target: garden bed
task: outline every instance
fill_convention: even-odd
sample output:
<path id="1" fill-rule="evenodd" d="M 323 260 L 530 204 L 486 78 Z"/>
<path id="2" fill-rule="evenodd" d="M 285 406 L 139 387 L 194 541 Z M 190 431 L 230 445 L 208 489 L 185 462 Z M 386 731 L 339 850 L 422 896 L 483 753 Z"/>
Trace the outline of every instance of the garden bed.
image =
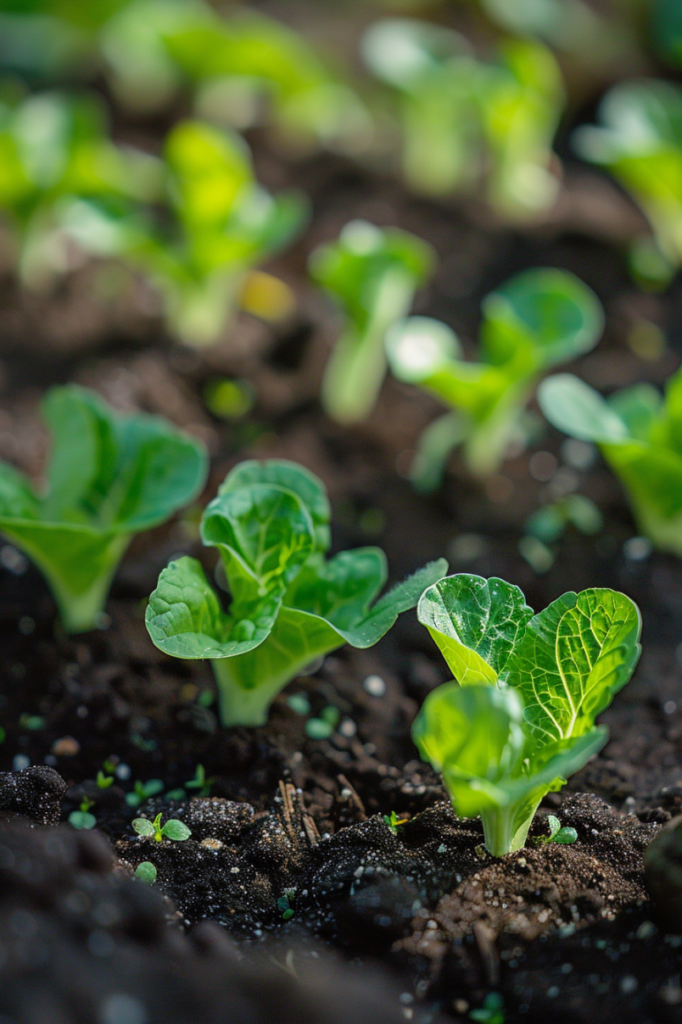
<path id="1" fill-rule="evenodd" d="M 682 668 L 675 652 L 681 641 L 682 580 L 676 560 L 626 542 L 637 533 L 617 483 L 599 461 L 579 469 L 559 435 L 547 427 L 530 451 L 513 457 L 485 485 L 474 482 L 455 456 L 440 493 L 420 498 L 405 478 L 415 440 L 438 406 L 416 390 L 389 380 L 368 423 L 347 431 L 325 419 L 316 402 L 322 366 L 338 328 L 329 308 L 305 280 L 305 256 L 313 244 L 336 233 L 350 216 L 399 225 L 433 242 L 441 260 L 436 283 L 420 296 L 417 310 L 450 321 L 466 343 L 474 337 L 481 297 L 511 274 L 532 265 L 572 269 L 598 293 L 607 311 L 607 337 L 581 365 L 582 377 L 601 388 L 665 379 L 678 362 L 670 350 L 654 361 L 641 360 L 624 342 L 633 324 L 644 317 L 666 329 L 673 349 L 679 340 L 682 303 L 678 284 L 661 297 L 642 295 L 629 282 L 624 257 L 609 242 L 637 230 L 638 216 L 614 187 L 595 177 L 603 225 L 588 236 L 578 214 L 586 171 L 569 171 L 564 211 L 535 231 L 514 232 L 486 222 L 481 212 L 410 200 L 398 186 L 333 156 L 287 165 L 258 143 L 259 176 L 272 188 L 293 182 L 310 193 L 316 208 L 310 232 L 275 269 L 294 287 L 300 305 L 292 320 L 273 329 L 242 315 L 232 340 L 203 353 L 169 347 L 142 287 L 96 265 L 76 272 L 49 301 L 19 299 L 7 277 L 2 300 L 0 455 L 37 476 L 46 450 L 36 404 L 43 387 L 70 379 L 95 387 L 118 408 L 158 412 L 206 441 L 213 459 L 207 498 L 231 467 L 244 457 L 286 457 L 318 473 L 331 493 L 333 551 L 375 542 L 385 549 L 394 581 L 431 559 L 447 556 L 452 570 L 499 576 L 519 585 L 537 610 L 567 590 L 606 585 L 625 591 L 642 609 L 644 654 L 633 681 L 602 717 L 612 733 L 608 746 L 558 794 L 547 796 L 527 848 L 497 862 L 482 850 L 479 822 L 456 820 L 437 775 L 417 758 L 409 727 L 426 694 L 449 673 L 414 612 L 402 616 L 393 632 L 370 651 L 338 650 L 313 675 L 297 679 L 275 701 L 265 728 L 221 730 L 217 722 L 209 664 L 168 659 L 153 646 L 144 627 L 144 606 L 162 567 L 178 551 L 206 559 L 192 514 L 135 540 L 114 582 L 106 629 L 70 638 L 55 629 L 55 607 L 39 574 L 10 545 L 0 549 L 0 708 L 7 735 L 0 749 L 2 771 L 48 764 L 66 781 L 62 820 L 88 800 L 124 871 L 151 859 L 177 929 L 217 920 L 248 962 L 264 952 L 282 962 L 292 948 L 301 962 L 314 961 L 323 945 L 337 964 L 329 989 L 342 997 L 344 963 L 381 967 L 390 978 L 387 1007 L 415 1022 L 465 1019 L 492 991 L 501 994 L 507 1020 L 674 1021 L 682 1011 L 682 941 L 660 926 L 643 882 L 642 851 L 663 824 L 682 811 Z M 593 497 L 605 515 L 604 529 L 592 538 L 568 531 L 549 570 L 539 575 L 518 553 L 521 523 L 564 489 Z M 192 840 L 159 846 L 134 836 L 130 822 L 141 811 L 124 800 L 136 781 L 161 780 L 164 792 L 185 788 L 186 799 L 153 798 L 142 808 L 148 817 L 162 809 L 190 825 Z M 249 379 L 258 395 L 253 412 L 232 424 L 206 411 L 203 388 L 221 374 Z M 548 811 L 579 833 L 571 847 L 533 845 L 545 832 Z M 152 905 L 148 952 L 160 974 L 167 936 L 157 904 Z M 20 812 L 10 778 L 0 779 L 0 808 Z M 210 796 L 190 799 L 198 765 L 210 781 Z M 95 781 L 106 760 L 115 772 L 114 785 L 99 790 Z M 329 707 L 338 711 L 328 737 L 313 738 Z M 69 927 L 56 904 L 47 904 L 56 930 Z M 39 863 L 48 857 L 43 833 L 30 850 Z M 392 831 L 383 819 L 393 811 L 408 822 Z M 112 899 L 125 902 L 132 889 L 121 888 Z M 74 852 L 63 853 L 73 872 Z"/>

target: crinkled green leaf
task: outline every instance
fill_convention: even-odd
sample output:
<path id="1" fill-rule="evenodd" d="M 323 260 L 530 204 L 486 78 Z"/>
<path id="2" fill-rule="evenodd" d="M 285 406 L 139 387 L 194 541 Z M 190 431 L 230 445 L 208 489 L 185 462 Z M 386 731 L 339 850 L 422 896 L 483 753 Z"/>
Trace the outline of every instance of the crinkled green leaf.
<path id="1" fill-rule="evenodd" d="M 494 577 L 488 580 L 470 574 L 460 574 L 443 578 L 423 592 L 418 607 L 418 617 L 438 645 L 455 677 L 461 685 L 485 683 L 495 686 L 515 645 L 523 635 L 534 610 L 526 605 L 524 596 L 519 588 Z"/>
<path id="2" fill-rule="evenodd" d="M 560 741 L 582 735 L 590 730 L 596 717 L 611 701 L 620 688 L 629 680 L 640 654 L 641 617 L 636 605 L 625 595 L 606 589 L 590 589 L 578 594 L 566 593 L 529 621 L 525 633 L 513 650 L 502 677 L 505 683 L 522 695 L 526 706 L 526 717 L 539 743 Z"/>
<path id="3" fill-rule="evenodd" d="M 218 547 L 224 562 L 227 577 L 236 600 L 241 603 L 250 596 L 243 592 L 244 574 L 256 586 L 258 596 L 263 596 L 271 589 L 285 587 L 315 549 L 314 527 L 310 513 L 298 496 L 291 491 L 270 484 L 253 484 L 241 489 L 221 494 L 207 506 L 202 520 L 201 533 L 204 544 Z"/>
<path id="4" fill-rule="evenodd" d="M 219 496 L 256 484 L 272 484 L 295 493 L 307 509 L 316 528 L 317 543 L 321 550 L 327 550 L 330 542 L 329 524 L 331 511 L 324 485 L 313 473 L 293 462 L 279 459 L 265 461 L 247 460 L 238 464 L 228 475 L 218 491 Z"/>
<path id="5" fill-rule="evenodd" d="M 271 632 L 281 605 L 281 591 L 270 591 L 259 601 L 239 605 L 239 617 L 225 613 L 215 589 L 208 583 L 201 565 L 195 558 L 183 557 L 171 563 L 161 574 L 156 588 L 150 597 L 146 613 L 146 625 L 153 642 L 167 654 L 185 659 L 235 657 L 251 650 L 264 642 Z"/>

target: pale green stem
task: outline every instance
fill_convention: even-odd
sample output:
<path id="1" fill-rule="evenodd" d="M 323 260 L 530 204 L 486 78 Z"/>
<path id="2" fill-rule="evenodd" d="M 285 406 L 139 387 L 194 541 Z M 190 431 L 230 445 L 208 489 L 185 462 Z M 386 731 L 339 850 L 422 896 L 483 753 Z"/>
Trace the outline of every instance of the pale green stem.
<path id="1" fill-rule="evenodd" d="M 416 490 L 425 493 L 433 491 L 440 485 L 447 460 L 451 452 L 465 437 L 468 427 L 467 421 L 456 413 L 448 413 L 432 422 L 423 432 L 419 440 L 419 448 L 410 472 L 410 478 Z"/>
<path id="2" fill-rule="evenodd" d="M 429 94 L 405 98 L 403 106 L 403 171 L 407 184 L 417 193 L 433 196 L 446 196 L 456 191 L 471 174 L 466 162 L 468 158 L 475 162 L 476 155 L 462 133 L 462 111 L 457 111 L 449 97 L 443 97 L 442 93 L 432 90 Z"/>
<path id="3" fill-rule="evenodd" d="M 485 847 L 492 856 L 501 857 L 524 847 L 529 829 L 540 801 L 534 805 L 531 814 L 519 824 L 518 819 L 518 805 L 512 804 L 482 812 L 481 817 L 483 825 L 485 841 Z"/>
<path id="4" fill-rule="evenodd" d="M 234 658 L 212 659 L 212 665 L 217 686 L 220 718 L 223 727 L 243 726 L 248 727 L 262 726 L 266 724 L 271 703 L 277 695 L 296 673 L 296 665 L 293 671 L 259 682 L 257 686 L 246 688 L 239 681 L 240 673 L 235 670 L 241 657 L 249 657 L 245 655 Z"/>
<path id="5" fill-rule="evenodd" d="M 360 334 L 351 326 L 339 338 L 327 364 L 321 390 L 322 403 L 328 415 L 340 423 L 348 424 L 361 421 L 367 417 L 373 408 L 386 372 L 387 362 L 384 346 L 384 337 L 389 326 L 408 313 L 412 304 L 415 288 L 414 278 L 401 268 L 393 268 L 386 272 L 377 292 L 375 307 L 364 332 Z"/>
<path id="6" fill-rule="evenodd" d="M 108 549 L 109 567 L 95 578 L 87 589 L 75 592 L 48 570 L 49 566 L 44 563 L 40 566 L 51 588 L 59 609 L 60 619 L 66 632 L 71 633 L 84 632 L 98 628 L 106 603 L 113 578 L 130 539 L 129 535 L 121 535 L 113 540 Z"/>
<path id="7" fill-rule="evenodd" d="M 239 300 L 245 277 L 245 271 L 241 268 L 237 271 L 215 273 L 202 281 L 185 284 L 170 280 L 163 289 L 166 309 L 166 316 L 169 332 L 185 344 L 194 347 L 204 347 L 217 343 L 229 329 L 239 307 Z"/>

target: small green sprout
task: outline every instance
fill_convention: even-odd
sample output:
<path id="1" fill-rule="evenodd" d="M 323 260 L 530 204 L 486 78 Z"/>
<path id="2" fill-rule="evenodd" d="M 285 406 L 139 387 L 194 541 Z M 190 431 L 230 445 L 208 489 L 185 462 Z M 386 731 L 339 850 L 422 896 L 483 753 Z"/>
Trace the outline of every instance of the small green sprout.
<path id="1" fill-rule="evenodd" d="M 653 248 L 650 239 L 639 239 L 632 254 L 635 273 L 654 284 L 665 285 L 682 261 L 682 88 L 673 82 L 641 79 L 621 83 L 613 87 L 602 100 L 599 109 L 600 126 L 582 126 L 573 134 L 575 149 L 584 159 L 607 168 L 642 208 L 652 226 L 655 242 Z"/>
<path id="2" fill-rule="evenodd" d="M 545 416 L 555 427 L 572 437 L 597 444 L 605 460 L 624 486 L 640 531 L 659 549 L 682 556 L 682 369 L 667 380 L 664 397 L 650 384 L 642 384 L 617 392 L 605 400 L 595 390 L 573 375 L 561 374 L 549 378 L 538 388 L 538 401 Z"/>
<path id="3" fill-rule="evenodd" d="M 153 779 L 144 783 L 139 780 L 135 781 L 133 791 L 126 794 L 125 799 L 127 804 L 132 808 L 137 808 L 148 799 L 159 794 L 163 791 L 164 785 L 162 781 L 157 779 Z"/>
<path id="4" fill-rule="evenodd" d="M 440 481 L 447 458 L 454 447 L 461 444 L 467 464 L 474 474 L 483 476 L 496 472 L 511 443 L 523 435 L 523 414 L 540 375 L 550 367 L 592 350 L 603 330 L 604 316 L 599 300 L 585 284 L 569 272 L 553 269 L 532 269 L 515 276 L 484 299 L 481 332 L 481 363 L 462 360 L 459 339 L 447 325 L 425 317 L 412 317 L 396 322 L 386 335 L 386 348 L 392 372 L 402 381 L 418 384 L 454 410 L 433 422 L 423 433 L 411 475 L 416 488 L 425 491 L 434 489 Z"/>
<path id="5" fill-rule="evenodd" d="M 502 996 L 498 993 L 492 992 L 487 994 L 481 1008 L 470 1011 L 468 1019 L 484 1024 L 505 1024 L 506 1019 L 504 1009 L 504 1002 Z"/>
<path id="6" fill-rule="evenodd" d="M 340 423 L 353 423 L 366 418 L 373 408 L 386 372 L 384 338 L 390 326 L 409 312 L 416 291 L 432 272 L 435 260 L 432 247 L 415 236 L 395 228 L 381 229 L 365 221 L 355 220 L 345 226 L 336 242 L 323 245 L 313 252 L 310 259 L 310 272 L 313 280 L 328 292 L 340 306 L 346 318 L 346 324 L 327 364 L 322 386 L 321 399 L 327 413 Z"/>
<path id="7" fill-rule="evenodd" d="M 156 880 L 157 876 L 157 869 L 150 861 L 144 861 L 137 865 L 135 872 L 135 877 L 142 882 L 149 885 L 153 884 Z"/>
<path id="8" fill-rule="evenodd" d="M 395 811 L 391 811 L 390 815 L 383 815 L 383 822 L 395 836 L 398 834 L 398 828 L 403 825 L 406 824 L 409 818 L 401 817 L 397 815 Z"/>
<path id="9" fill-rule="evenodd" d="M 147 607 L 146 624 L 154 644 L 165 653 L 185 659 L 210 658 L 217 684 L 222 725 L 264 725 L 271 702 L 284 686 L 318 659 L 347 642 L 361 650 L 372 646 L 390 629 L 400 613 L 414 606 L 424 587 L 442 575 L 444 560 L 428 565 L 376 601 L 387 577 L 386 558 L 380 549 L 371 547 L 340 553 L 327 562 L 324 555 L 330 545 L 330 508 L 324 487 L 318 478 L 293 462 L 274 460 L 263 462 L 245 461 L 231 471 L 203 515 L 201 532 L 204 545 L 217 547 L 231 597 L 227 612 L 196 558 L 182 557 L 164 569 Z"/>
<path id="10" fill-rule="evenodd" d="M 0 530 L 35 562 L 50 586 L 58 606 L 63 626 L 69 632 L 82 632 L 98 626 L 115 571 L 133 535 L 164 522 L 202 489 L 207 474 L 207 456 L 202 444 L 177 430 L 161 418 L 144 415 L 123 416 L 114 412 L 95 392 L 74 385 L 50 389 L 42 406 L 51 437 L 51 454 L 46 473 L 47 487 L 38 494 L 26 477 L 8 464 L 0 462 Z"/>
<path id="11" fill-rule="evenodd" d="M 97 822 L 95 816 L 89 812 L 95 801 L 84 797 L 78 810 L 73 812 L 68 816 L 68 820 L 71 825 L 78 830 L 90 830 L 96 826 Z"/>
<path id="12" fill-rule="evenodd" d="M 283 921 L 289 921 L 294 915 L 294 905 L 296 893 L 296 888 L 291 888 L 284 891 L 284 895 L 278 898 L 277 903 L 277 907 L 281 914 Z"/>
<path id="13" fill-rule="evenodd" d="M 423 758 L 441 772 L 458 814 L 465 817 L 481 816 L 487 851 L 497 857 L 522 848 L 539 803 L 548 792 L 557 790 L 608 742 L 608 729 L 593 722 L 630 678 L 640 655 L 641 618 L 636 605 L 626 596 L 606 588 L 565 594 L 536 615 L 518 588 L 499 579 L 460 574 L 444 578 L 424 591 L 418 607 L 418 616 L 440 648 L 456 680 L 438 687 L 429 694 L 413 726 L 413 738 Z"/>
<path id="14" fill-rule="evenodd" d="M 587 497 L 577 494 L 571 494 L 551 504 L 540 507 L 525 521 L 524 536 L 519 540 L 518 551 L 537 573 L 545 573 L 554 563 L 556 555 L 556 546 L 564 535 L 568 526 L 572 526 L 582 534 L 592 537 L 603 529 L 603 518 L 597 506 Z"/>
<path id="15" fill-rule="evenodd" d="M 512 221 L 533 220 L 553 206 L 559 191 L 559 182 L 552 168 L 559 162 L 551 149 L 564 103 L 564 93 L 560 68 L 551 50 L 537 41 L 526 39 L 508 39 L 501 45 L 499 61 L 481 67 L 477 95 L 483 132 L 489 159 L 489 168 L 486 185 L 488 202 L 505 220 Z"/>
<path id="16" fill-rule="evenodd" d="M 550 833 L 535 840 L 537 846 L 552 844 L 561 845 L 570 845 L 576 842 L 578 837 L 577 831 L 571 827 L 562 827 L 559 819 L 553 815 L 548 815 L 547 821 Z"/>
<path id="17" fill-rule="evenodd" d="M 471 182 L 478 170 L 479 129 L 475 101 L 476 64 L 469 42 L 456 31 L 430 23 L 406 18 L 387 18 L 374 23 L 364 34 L 361 45 L 365 63 L 378 78 L 399 92 L 403 152 L 402 157 L 404 178 L 410 188 L 425 195 L 442 196 L 450 194 Z"/>
<path id="18" fill-rule="evenodd" d="M 198 763 L 193 779 L 185 783 L 186 789 L 193 790 L 199 790 L 198 795 L 203 798 L 210 796 L 210 791 L 212 786 L 216 781 L 215 777 L 206 778 L 204 766 Z"/>
<path id="19" fill-rule="evenodd" d="M 4 173 L 0 179 L 0 209 L 4 210 L 18 239 L 18 271 L 23 283 L 36 288 L 49 284 L 52 277 L 68 268 L 68 255 L 61 227 L 79 201 L 86 200 L 96 210 L 131 213 L 137 203 L 156 200 L 161 192 L 161 165 L 157 159 L 141 152 L 115 145 L 107 136 L 104 111 L 93 96 L 68 97 L 55 91 L 30 96 L 14 106 L 0 100 L 0 148 Z M 93 249 L 107 248 L 102 237 L 93 239 Z"/>
<path id="20" fill-rule="evenodd" d="M 224 17 L 204 3 L 172 0 L 134 0 L 104 27 L 103 48 L 112 84 L 119 98 L 135 110 L 156 110 L 171 101 L 185 81 L 195 88 L 195 110 L 200 117 L 243 130 L 265 121 L 274 123 L 279 135 L 298 148 L 309 149 L 318 145 L 349 152 L 360 152 L 371 140 L 373 126 L 369 113 L 359 96 L 343 81 L 332 74 L 302 37 L 284 24 L 251 9 L 240 10 L 236 16 Z"/>
<path id="21" fill-rule="evenodd" d="M 160 811 L 152 822 L 144 818 L 133 819 L 132 825 L 135 832 L 143 838 L 151 838 L 156 842 L 161 843 L 164 838 L 174 841 L 185 841 L 192 835 L 191 831 L 183 822 L 177 819 L 169 819 L 162 827 L 161 823 L 162 814 Z"/>
<path id="22" fill-rule="evenodd" d="M 167 174 L 167 191 L 174 223 L 170 234 L 152 224 L 135 224 L 122 242 L 123 255 L 147 274 L 162 296 L 168 328 L 172 335 L 189 345 L 200 346 L 215 343 L 225 333 L 241 303 L 248 276 L 253 267 L 284 246 L 298 232 L 306 215 L 306 205 L 298 194 L 285 194 L 273 199 L 255 180 L 249 150 L 240 136 L 199 121 L 186 121 L 175 124 L 166 141 L 164 155 Z"/>
<path id="23" fill-rule="evenodd" d="M 113 776 L 107 775 L 101 770 L 98 770 L 96 778 L 96 784 L 99 789 L 106 789 L 110 787 L 115 781 Z"/>
<path id="24" fill-rule="evenodd" d="M 327 705 L 321 712 L 319 717 L 310 718 L 305 724 L 304 731 L 309 738 L 316 740 L 320 740 L 329 738 L 335 730 L 338 724 L 340 717 L 339 709 L 332 705 Z"/>

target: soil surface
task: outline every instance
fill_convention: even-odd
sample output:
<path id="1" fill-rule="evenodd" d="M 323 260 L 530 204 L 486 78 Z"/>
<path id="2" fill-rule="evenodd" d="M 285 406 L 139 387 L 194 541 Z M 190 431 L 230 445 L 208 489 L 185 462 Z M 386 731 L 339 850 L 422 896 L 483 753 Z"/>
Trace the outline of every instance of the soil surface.
<path id="1" fill-rule="evenodd" d="M 47 296 L 20 295 L 8 270 L 0 282 L 0 456 L 40 479 L 47 447 L 37 405 L 44 387 L 72 379 L 95 388 L 119 409 L 158 412 L 207 442 L 213 465 L 201 508 L 230 468 L 245 457 L 284 457 L 301 462 L 324 479 L 333 505 L 333 550 L 377 542 L 388 554 L 392 581 L 444 554 L 453 570 L 500 576 L 519 585 L 537 610 L 567 590 L 606 585 L 626 591 L 642 608 L 644 654 L 633 680 L 602 717 L 612 736 L 604 750 L 541 808 L 526 849 L 498 861 L 484 853 L 479 822 L 456 820 L 438 776 L 417 758 L 409 727 L 427 692 L 447 678 L 446 666 L 413 612 L 402 615 L 393 632 L 369 652 L 342 649 L 277 697 L 265 728 L 222 730 L 218 724 L 209 665 L 165 658 L 148 639 L 142 615 L 162 566 L 180 552 L 213 562 L 198 541 L 196 509 L 134 541 L 114 582 L 105 629 L 68 638 L 55 625 L 55 606 L 38 572 L 10 544 L 0 545 L 0 769 L 0 890 L 0 1022 L 86 1021 L 113 1024 L 195 1021 L 270 1021 L 447 1023 L 487 1006 L 491 1024 L 502 1024 L 489 994 L 500 994 L 505 1021 L 672 1022 L 682 1019 L 682 938 L 664 925 L 644 886 L 642 852 L 664 824 L 682 812 L 682 582 L 680 561 L 629 542 L 637 532 L 618 484 L 598 458 L 576 450 L 541 422 L 530 450 L 516 454 L 485 484 L 472 480 L 455 454 L 440 492 L 427 498 L 414 494 L 406 476 L 419 434 L 439 406 L 416 390 L 389 380 L 369 421 L 348 431 L 329 422 L 316 404 L 321 372 L 340 323 L 305 278 L 306 254 L 354 216 L 401 226 L 430 240 L 440 253 L 437 279 L 419 295 L 414 311 L 445 319 L 473 354 L 482 296 L 510 275 L 532 265 L 572 269 L 598 293 L 608 314 L 605 339 L 578 367 L 586 381 L 606 391 L 645 379 L 660 385 L 679 363 L 682 346 L 682 285 L 658 295 L 640 293 L 628 277 L 624 244 L 642 229 L 641 216 L 612 183 L 569 161 L 562 198 L 545 224 L 522 231 L 496 225 L 479 204 L 436 204 L 411 198 L 389 175 L 328 154 L 291 162 L 254 132 L 258 176 L 272 189 L 294 183 L 312 196 L 314 216 L 304 239 L 269 268 L 294 287 L 299 306 L 290 320 L 273 328 L 243 314 L 232 336 L 209 351 L 186 351 L 165 338 L 153 295 L 117 268 L 94 263 L 72 273 Z M 575 491 L 593 499 L 605 517 L 595 537 L 568 530 L 549 569 L 538 574 L 518 552 L 524 522 L 538 507 Z M 207 411 L 205 386 L 223 375 L 251 381 L 257 400 L 239 421 L 223 421 Z M 131 819 L 160 812 L 185 820 L 193 834 L 186 843 L 136 838 Z M 645 321 L 666 332 L 668 348 L 646 360 L 631 346 L 633 327 Z M 549 811 L 579 833 L 574 846 L 543 845 Z M 310 739 L 306 724 L 333 705 L 339 722 L 327 739 Z M 86 799 L 98 829 L 86 834 L 61 825 Z M 125 797 L 148 780 L 160 780 L 159 793 L 135 807 Z M 129 878 L 140 861 L 152 861 L 159 872 L 153 888 Z M 95 782 L 106 761 L 115 782 L 104 790 Z M 392 831 L 383 820 L 391 811 L 408 820 Z M 122 126 L 121 131 L 153 133 L 153 126 Z M 208 783 L 193 787 L 200 764 Z"/>

